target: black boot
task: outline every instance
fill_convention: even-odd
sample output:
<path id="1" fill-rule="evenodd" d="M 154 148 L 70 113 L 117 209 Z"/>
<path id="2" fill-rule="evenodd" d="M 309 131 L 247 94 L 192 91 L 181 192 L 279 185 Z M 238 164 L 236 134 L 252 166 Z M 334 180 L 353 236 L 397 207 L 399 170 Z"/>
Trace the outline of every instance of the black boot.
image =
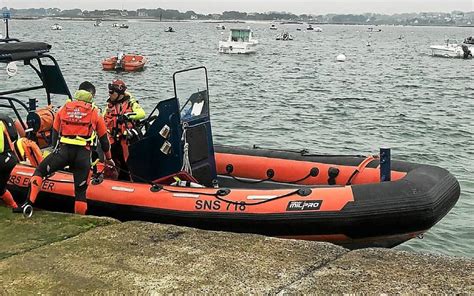
<path id="1" fill-rule="evenodd" d="M 15 213 L 23 213 L 26 206 L 30 205 L 31 207 L 31 203 L 30 201 L 26 201 L 25 203 L 20 206 L 17 207 L 12 209 L 12 212 Z"/>

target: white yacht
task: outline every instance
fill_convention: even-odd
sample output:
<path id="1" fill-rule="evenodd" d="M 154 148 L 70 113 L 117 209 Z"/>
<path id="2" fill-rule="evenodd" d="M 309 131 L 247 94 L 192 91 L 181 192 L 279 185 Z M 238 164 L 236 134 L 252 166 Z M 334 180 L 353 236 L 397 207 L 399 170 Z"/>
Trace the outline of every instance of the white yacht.
<path id="1" fill-rule="evenodd" d="M 430 46 L 431 54 L 438 57 L 459 58 L 463 58 L 471 56 L 471 58 L 474 53 L 474 44 L 468 44 L 460 43 L 453 39 L 447 39 L 445 44 L 441 45 L 434 45 Z"/>
<path id="2" fill-rule="evenodd" d="M 218 49 L 220 53 L 237 54 L 247 54 L 256 52 L 256 46 L 259 41 L 253 38 L 253 32 L 249 29 L 231 29 L 228 39 L 225 41 L 219 41 L 219 49 Z"/>
<path id="3" fill-rule="evenodd" d="M 62 26 L 56 23 L 51 26 L 51 30 L 62 30 L 63 28 Z"/>

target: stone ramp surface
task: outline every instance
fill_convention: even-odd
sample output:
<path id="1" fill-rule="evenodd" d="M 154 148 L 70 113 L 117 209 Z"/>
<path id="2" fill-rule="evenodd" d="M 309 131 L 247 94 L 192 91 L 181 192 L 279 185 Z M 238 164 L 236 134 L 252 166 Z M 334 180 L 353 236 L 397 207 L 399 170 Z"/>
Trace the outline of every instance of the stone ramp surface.
<path id="1" fill-rule="evenodd" d="M 347 293 L 360 292 L 383 293 L 474 293 L 474 260 L 430 256 L 383 249 L 371 249 L 352 251 L 327 243 L 277 239 L 256 235 L 206 231 L 183 227 L 142 222 L 125 222 L 96 228 L 69 238 L 0 260 L 0 293 L 17 294 L 41 293 L 45 294 L 124 293 L 156 293 L 267 294 Z"/>
<path id="2" fill-rule="evenodd" d="M 334 293 L 391 294 L 433 294 L 474 294 L 474 260 L 432 255 L 412 253 L 387 249 L 363 249 L 350 252 L 331 262 L 322 268 L 316 270 L 307 276 L 287 287 L 283 291 L 289 294 L 304 294 L 316 292 L 324 294 Z"/>

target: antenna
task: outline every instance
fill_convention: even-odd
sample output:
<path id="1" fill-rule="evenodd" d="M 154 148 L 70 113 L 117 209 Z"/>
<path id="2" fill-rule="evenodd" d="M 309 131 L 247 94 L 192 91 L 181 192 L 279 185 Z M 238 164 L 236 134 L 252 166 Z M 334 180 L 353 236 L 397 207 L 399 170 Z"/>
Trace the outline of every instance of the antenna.
<path id="1" fill-rule="evenodd" d="M 5 23 L 6 29 L 6 35 L 5 39 L 9 39 L 9 29 L 8 24 L 9 20 L 11 17 L 11 16 L 9 11 L 4 11 L 3 14 L 3 18 Z"/>

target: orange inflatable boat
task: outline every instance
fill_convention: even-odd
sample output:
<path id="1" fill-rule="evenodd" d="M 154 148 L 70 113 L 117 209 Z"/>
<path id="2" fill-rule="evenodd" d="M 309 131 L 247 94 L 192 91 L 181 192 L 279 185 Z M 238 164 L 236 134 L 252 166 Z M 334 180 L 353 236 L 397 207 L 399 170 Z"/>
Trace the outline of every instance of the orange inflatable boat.
<path id="1" fill-rule="evenodd" d="M 445 170 L 435 167 L 398 162 L 392 162 L 391 182 L 380 182 L 380 160 L 372 157 L 342 156 L 318 156 L 304 153 L 228 147 L 214 147 L 217 175 L 205 187 L 207 175 L 205 171 L 193 170 L 193 175 L 182 172 L 151 181 L 134 174 L 135 182 L 93 178 L 87 192 L 88 204 L 88 214 L 109 216 L 124 220 L 143 220 L 202 228 L 212 230 L 254 233 L 285 238 L 328 241 L 350 248 L 373 247 L 392 247 L 427 231 L 453 207 L 459 197 L 460 189 L 456 179 Z M 74 207 L 74 192 L 72 176 L 67 172 L 59 172 L 45 180 L 35 206 L 49 210 L 72 212 Z M 20 202 L 26 197 L 28 184 L 34 168 L 25 163 L 17 166 L 12 173 L 9 182 L 9 188 Z"/>
<path id="2" fill-rule="evenodd" d="M 143 56 L 139 55 L 127 54 L 118 54 L 120 55 L 109 57 L 102 61 L 103 70 L 109 71 L 114 70 L 130 72 L 140 71 L 144 69 L 145 64 L 147 63 L 147 59 Z"/>
<path id="3" fill-rule="evenodd" d="M 306 149 L 295 151 L 254 148 L 220 146 L 213 143 L 211 126 L 207 71 L 204 67 L 175 72 L 173 76 L 175 94 L 173 98 L 157 102 L 147 119 L 134 126 L 130 134 L 128 166 L 132 181 L 110 179 L 101 167 L 91 178 L 87 193 L 88 214 L 114 217 L 123 220 L 142 220 L 222 231 L 243 232 L 285 238 L 328 241 L 351 248 L 372 247 L 392 247 L 427 231 L 448 213 L 458 200 L 460 193 L 459 182 L 448 171 L 440 167 L 401 161 L 391 160 L 389 150 L 383 148 L 378 156 L 348 155 L 327 155 L 311 153 Z M 23 107 L 29 114 L 35 110 L 35 100 L 30 100 L 29 105 L 21 102 L 25 91 L 45 89 L 47 105 L 51 104 L 51 93 L 72 97 L 53 56 L 47 54 L 50 47 L 45 43 L 18 43 L 0 45 L 0 62 L 23 61 L 39 78 L 26 89 L 0 90 L 0 107 L 9 108 L 4 114 L 16 114 L 27 135 L 36 135 L 42 125 L 39 116 L 31 116 L 25 121 L 16 105 Z M 48 210 L 74 212 L 74 186 L 71 173 L 65 169 L 50 176 L 44 181 L 39 195 L 34 206 Z M 27 162 L 21 162 L 14 169 L 7 185 L 19 205 L 25 201 L 30 180 L 35 168 Z"/>

